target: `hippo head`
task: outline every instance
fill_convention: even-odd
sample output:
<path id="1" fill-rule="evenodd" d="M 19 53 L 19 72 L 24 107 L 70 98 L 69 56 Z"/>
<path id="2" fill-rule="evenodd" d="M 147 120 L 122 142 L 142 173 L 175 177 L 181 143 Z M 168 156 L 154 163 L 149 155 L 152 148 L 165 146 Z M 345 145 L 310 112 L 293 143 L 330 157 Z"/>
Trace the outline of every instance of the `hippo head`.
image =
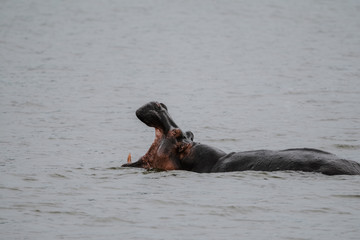
<path id="1" fill-rule="evenodd" d="M 181 169 L 181 161 L 189 152 L 193 143 L 193 132 L 183 132 L 172 119 L 169 114 L 167 108 L 164 104 L 156 102 L 150 102 L 139 108 L 136 112 L 136 116 L 144 123 L 150 127 L 155 127 L 155 139 L 151 146 L 145 155 L 140 158 L 137 162 L 124 164 L 123 167 L 140 167 L 148 169 L 171 170 Z"/>

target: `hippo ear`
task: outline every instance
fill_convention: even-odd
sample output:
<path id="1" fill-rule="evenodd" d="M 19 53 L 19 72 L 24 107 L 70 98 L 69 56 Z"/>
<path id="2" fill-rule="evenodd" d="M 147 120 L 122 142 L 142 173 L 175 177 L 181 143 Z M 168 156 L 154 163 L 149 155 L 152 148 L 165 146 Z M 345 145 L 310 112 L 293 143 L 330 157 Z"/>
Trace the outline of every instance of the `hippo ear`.
<path id="1" fill-rule="evenodd" d="M 161 106 L 167 110 L 168 110 L 166 105 L 162 103 L 160 103 Z"/>
<path id="2" fill-rule="evenodd" d="M 187 138 L 191 139 L 192 142 L 194 138 L 194 134 L 190 131 L 188 131 L 185 133 Z"/>

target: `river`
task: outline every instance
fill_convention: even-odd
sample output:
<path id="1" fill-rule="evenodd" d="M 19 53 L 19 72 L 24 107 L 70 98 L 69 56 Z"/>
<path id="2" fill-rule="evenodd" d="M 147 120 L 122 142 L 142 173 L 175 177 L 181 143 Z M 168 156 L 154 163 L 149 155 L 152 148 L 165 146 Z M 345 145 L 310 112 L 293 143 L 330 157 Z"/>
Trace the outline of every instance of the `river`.
<path id="1" fill-rule="evenodd" d="M 120 168 L 130 152 L 134 161 L 145 153 L 154 139 L 154 130 L 144 125 L 135 116 L 136 109 L 149 101 L 158 101 L 166 104 L 174 120 L 184 131 L 191 130 L 197 142 L 215 146 L 227 152 L 261 149 L 275 150 L 298 147 L 309 147 L 331 152 L 343 158 L 360 162 L 360 1 L 339 1 L 311 0 L 299 1 L 263 0 L 249 1 L 211 0 L 207 1 L 123 0 L 82 0 L 77 1 L 3 0 L 0 5 L 0 239 L 262 239 L 360 239 L 360 176 L 329 176 L 313 173 L 291 172 L 242 172 L 203 174 L 181 171 L 161 172 Z"/>

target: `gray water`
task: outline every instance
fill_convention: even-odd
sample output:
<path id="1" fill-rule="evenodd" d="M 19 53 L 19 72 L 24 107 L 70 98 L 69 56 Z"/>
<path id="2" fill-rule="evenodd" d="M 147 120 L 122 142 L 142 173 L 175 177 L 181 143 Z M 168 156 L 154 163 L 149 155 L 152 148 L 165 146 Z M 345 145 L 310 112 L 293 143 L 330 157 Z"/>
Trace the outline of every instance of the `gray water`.
<path id="1" fill-rule="evenodd" d="M 120 168 L 130 152 L 134 161 L 147 151 L 154 138 L 154 131 L 138 121 L 133 112 L 148 101 L 156 100 L 165 103 L 177 124 L 184 130 L 191 130 L 198 142 L 215 146 L 227 152 L 260 149 L 281 149 L 297 147 L 310 147 L 325 150 L 347 159 L 360 160 L 360 1 L 279 1 L 161 1 L 109 1 L 82 0 L 78 1 L 2 0 L 0 6 L 0 239 L 360 239 L 360 176 L 326 176 L 321 174 L 294 172 L 243 172 L 200 174 L 183 171 L 158 172 Z"/>

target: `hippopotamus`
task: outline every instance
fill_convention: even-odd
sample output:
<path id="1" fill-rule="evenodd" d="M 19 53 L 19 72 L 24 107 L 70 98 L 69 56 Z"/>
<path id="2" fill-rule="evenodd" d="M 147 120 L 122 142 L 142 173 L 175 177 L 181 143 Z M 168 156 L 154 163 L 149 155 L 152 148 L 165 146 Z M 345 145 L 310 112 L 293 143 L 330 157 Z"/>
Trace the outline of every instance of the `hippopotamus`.
<path id="1" fill-rule="evenodd" d="M 167 170 L 184 170 L 202 173 L 241 171 L 251 170 L 254 171 L 292 171 L 315 172 L 322 173 L 328 175 L 360 175 L 360 164 L 354 161 L 342 159 L 333 154 L 321 150 L 308 148 L 298 148 L 274 151 L 272 150 L 260 150 L 226 153 L 218 148 L 203 144 L 194 142 L 194 135 L 191 131 L 183 132 L 173 120 L 168 112 L 168 108 L 162 103 L 154 102 L 150 102 L 136 110 L 136 115 L 138 119 L 150 127 L 155 128 L 155 139 L 145 155 L 135 162 L 131 162 L 131 156 L 129 155 L 128 162 L 122 167 L 136 167 L 148 169 Z"/>

